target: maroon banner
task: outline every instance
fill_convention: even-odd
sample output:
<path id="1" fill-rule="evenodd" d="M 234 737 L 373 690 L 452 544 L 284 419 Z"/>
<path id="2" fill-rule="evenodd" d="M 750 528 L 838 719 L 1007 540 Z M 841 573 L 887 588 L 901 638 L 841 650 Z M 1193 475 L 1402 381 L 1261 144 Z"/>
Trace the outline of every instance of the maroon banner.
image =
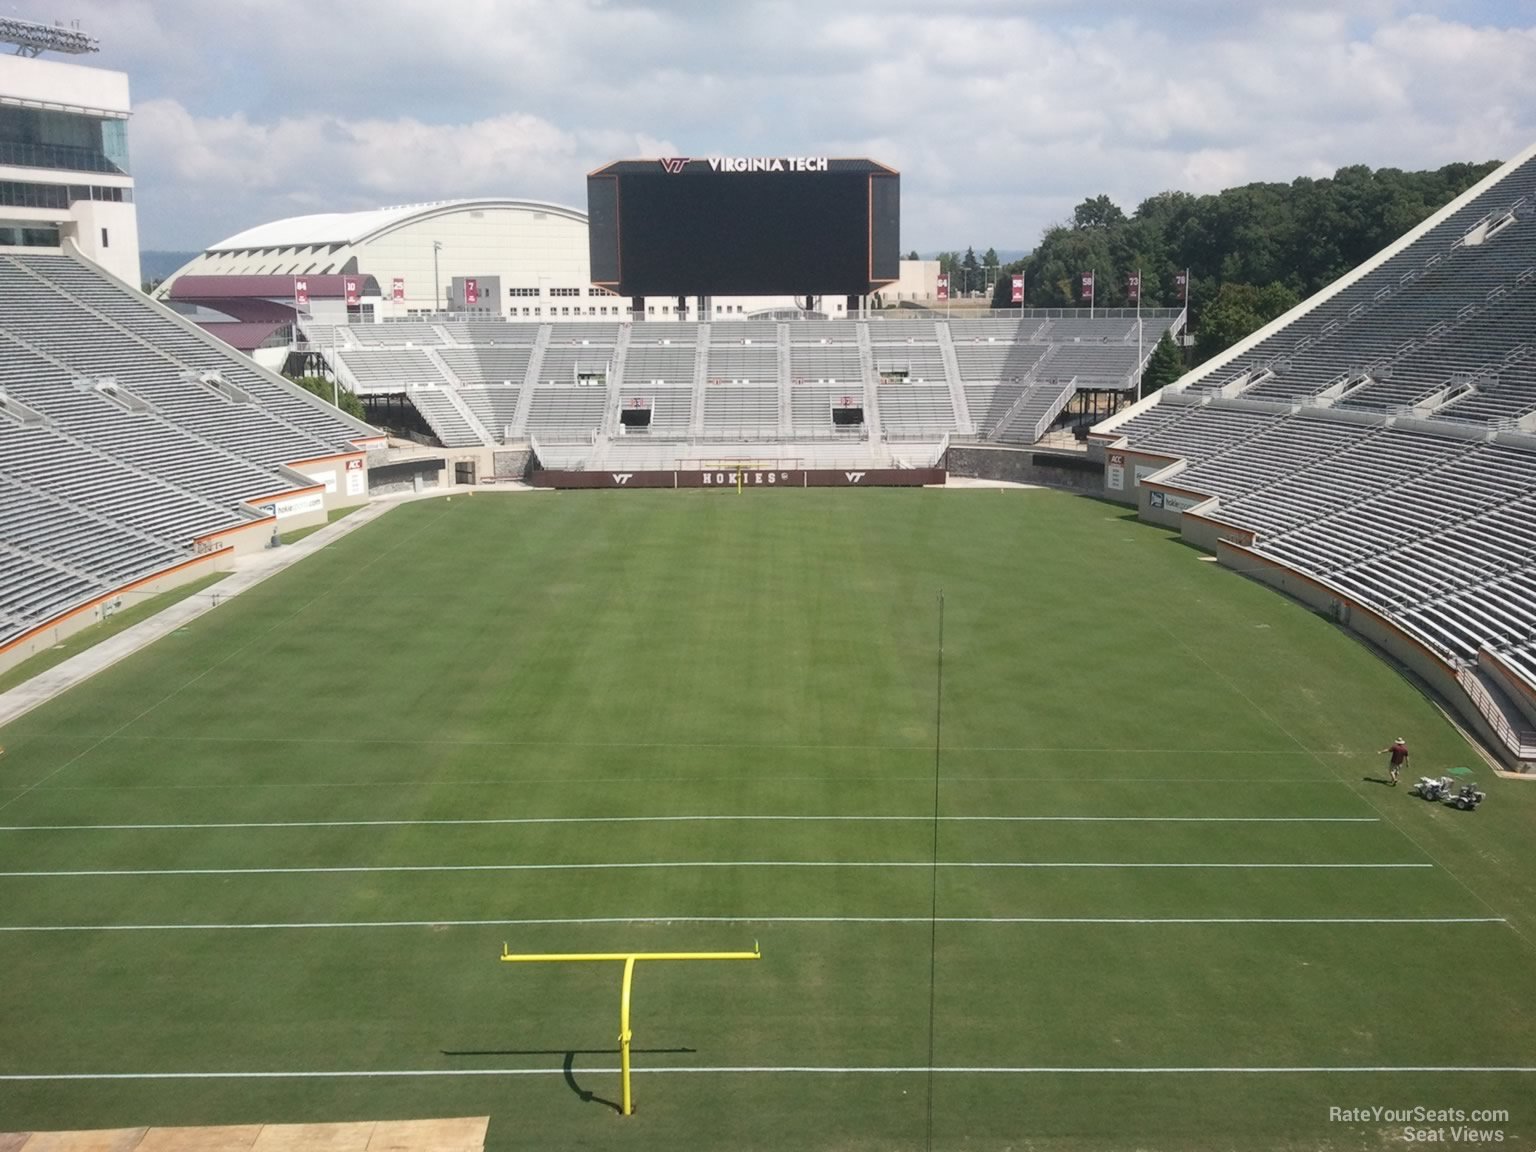
<path id="1" fill-rule="evenodd" d="M 1094 299 L 1094 273 L 1081 273 L 1081 290 L 1084 297 L 1090 300 Z"/>
<path id="2" fill-rule="evenodd" d="M 479 300 L 478 280 L 474 278 L 466 278 L 464 281 L 464 294 L 466 306 L 477 304 Z"/>
<path id="3" fill-rule="evenodd" d="M 344 277 L 343 282 L 343 289 L 346 306 L 356 305 L 360 303 L 360 294 L 359 279 L 352 277 Z"/>
<path id="4" fill-rule="evenodd" d="M 937 299 L 942 300 L 948 300 L 949 296 L 949 276 L 945 273 L 939 273 L 937 279 Z"/>
<path id="5" fill-rule="evenodd" d="M 1012 278 L 1012 302 L 1020 304 L 1024 301 L 1024 275 L 1014 275 Z"/>
<path id="6" fill-rule="evenodd" d="M 534 487 L 562 489 L 665 488 L 699 488 L 719 490 L 825 487 L 915 487 L 945 484 L 946 472 L 943 468 L 902 469 L 824 469 L 820 470 L 751 468 L 724 468 L 711 470 L 665 471 L 603 471 L 535 470 L 530 481 Z"/>
<path id="7" fill-rule="evenodd" d="M 395 276 L 392 280 L 391 294 L 393 299 L 398 301 L 405 299 L 405 282 L 403 278 Z"/>
<path id="8" fill-rule="evenodd" d="M 1175 285 L 1182 293 L 1184 302 L 1187 306 L 1188 300 L 1188 282 L 1189 278 L 1187 272 L 1178 272 L 1175 277 Z"/>
<path id="9" fill-rule="evenodd" d="M 307 279 L 300 277 L 296 277 L 293 282 L 294 288 L 294 299 L 296 306 L 303 307 L 307 306 L 309 302 L 309 293 Z"/>
<path id="10" fill-rule="evenodd" d="M 1128 276 L 1128 299 L 1133 303 L 1138 302 L 1140 298 L 1141 288 L 1141 275 L 1139 271 Z"/>

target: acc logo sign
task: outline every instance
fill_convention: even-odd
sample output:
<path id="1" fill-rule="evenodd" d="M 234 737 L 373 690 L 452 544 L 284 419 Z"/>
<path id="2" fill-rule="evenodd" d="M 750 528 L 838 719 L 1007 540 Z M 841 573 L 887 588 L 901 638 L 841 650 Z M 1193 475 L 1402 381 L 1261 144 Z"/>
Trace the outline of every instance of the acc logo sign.
<path id="1" fill-rule="evenodd" d="M 616 485 L 626 485 L 631 478 L 633 474 L 629 473 L 615 473 L 611 475 Z"/>
<path id="2" fill-rule="evenodd" d="M 865 474 L 864 472 L 844 472 L 849 484 L 856 484 L 861 481 Z"/>
<path id="3" fill-rule="evenodd" d="M 678 174 L 682 172 L 686 165 L 690 162 L 690 158 L 686 157 L 671 157 L 667 158 L 661 158 L 659 162 L 667 174 Z"/>

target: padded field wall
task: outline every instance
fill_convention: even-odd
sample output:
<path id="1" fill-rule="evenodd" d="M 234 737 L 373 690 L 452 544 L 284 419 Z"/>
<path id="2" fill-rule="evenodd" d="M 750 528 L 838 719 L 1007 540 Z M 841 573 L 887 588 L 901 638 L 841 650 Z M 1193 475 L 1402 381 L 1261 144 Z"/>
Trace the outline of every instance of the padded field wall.
<path id="1" fill-rule="evenodd" d="M 561 489 L 680 489 L 685 488 L 734 491 L 738 488 L 758 490 L 817 487 L 916 487 L 945 484 L 945 470 L 940 468 L 898 469 L 825 469 L 815 470 L 789 469 L 728 468 L 709 470 L 568 471 L 535 469 L 529 482 L 535 487 Z"/>
<path id="2" fill-rule="evenodd" d="M 1508 745 L 1460 683 L 1453 665 L 1381 614 L 1299 572 L 1251 550 L 1256 538 L 1254 532 L 1215 520 L 1221 506 L 1219 498 L 1179 486 L 1179 478 L 1187 463 L 1181 458 L 1106 445 L 1102 448 L 1105 473 L 1104 498 L 1136 508 L 1140 520 L 1179 532 L 1186 543 L 1217 556 L 1220 563 L 1288 595 L 1335 620 L 1414 673 L 1454 710 L 1462 722 L 1506 764 L 1518 764 Z M 1536 702 L 1528 691 L 1509 691 L 1508 676 L 1494 676 L 1529 720 L 1536 712 Z"/>
<path id="3" fill-rule="evenodd" d="M 0 673 L 9 670 L 32 656 L 51 648 L 86 628 L 102 622 L 118 611 L 133 607 L 152 597 L 165 593 L 215 572 L 227 570 L 234 556 L 260 547 L 270 536 L 270 521 L 261 521 L 225 534 L 227 548 L 194 557 L 171 569 L 132 583 L 67 612 L 53 621 L 14 640 L 0 650 Z"/>
<path id="4" fill-rule="evenodd" d="M 1084 454 L 995 446 L 950 444 L 945 456 L 945 467 L 953 476 L 1031 484 L 1067 489 L 1095 496 L 1103 495 L 1103 464 Z"/>
<path id="5" fill-rule="evenodd" d="M 1514 763 L 1498 733 L 1471 701 L 1448 662 L 1379 613 L 1302 574 L 1242 546 L 1221 541 L 1216 550 L 1219 563 L 1286 594 L 1348 628 L 1418 676 L 1441 699 L 1452 705 L 1461 721 L 1473 731 L 1480 742 L 1508 764 Z"/>

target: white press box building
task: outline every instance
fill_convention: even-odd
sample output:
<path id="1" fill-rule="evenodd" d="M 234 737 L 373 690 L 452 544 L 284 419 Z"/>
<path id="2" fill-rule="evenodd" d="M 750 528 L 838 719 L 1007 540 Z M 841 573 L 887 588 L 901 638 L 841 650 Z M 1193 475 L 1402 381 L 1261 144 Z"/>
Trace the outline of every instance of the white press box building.
<path id="1" fill-rule="evenodd" d="M 0 251 L 59 251 L 65 240 L 121 280 L 137 288 L 140 282 L 139 247 L 127 137 L 130 106 L 128 77 L 125 73 L 18 54 L 0 56 Z M 20 37 L 31 36 L 34 28 L 51 42 L 22 44 L 22 50 L 94 51 L 94 41 L 68 30 L 15 23 Z"/>

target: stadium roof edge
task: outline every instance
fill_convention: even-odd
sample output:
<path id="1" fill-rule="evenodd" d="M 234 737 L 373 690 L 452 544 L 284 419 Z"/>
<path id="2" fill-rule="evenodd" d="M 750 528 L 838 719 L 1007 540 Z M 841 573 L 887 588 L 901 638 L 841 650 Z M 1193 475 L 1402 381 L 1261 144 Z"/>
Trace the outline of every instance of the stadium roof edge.
<path id="1" fill-rule="evenodd" d="M 207 253 L 331 244 L 357 244 L 406 225 L 437 216 L 475 208 L 511 208 L 550 213 L 583 223 L 588 219 L 581 210 L 551 202 L 505 197 L 478 197 L 426 202 L 339 213 L 320 213 L 285 218 L 252 227 L 207 247 Z"/>
<path id="2" fill-rule="evenodd" d="M 1536 143 L 1533 143 L 1375 255 L 1234 345 L 1171 384 L 1170 389 L 1181 390 L 1224 368 L 1254 347 L 1314 308 L 1346 289 L 1410 246 L 1468 203 L 1502 181 L 1518 168 L 1536 157 Z"/>

